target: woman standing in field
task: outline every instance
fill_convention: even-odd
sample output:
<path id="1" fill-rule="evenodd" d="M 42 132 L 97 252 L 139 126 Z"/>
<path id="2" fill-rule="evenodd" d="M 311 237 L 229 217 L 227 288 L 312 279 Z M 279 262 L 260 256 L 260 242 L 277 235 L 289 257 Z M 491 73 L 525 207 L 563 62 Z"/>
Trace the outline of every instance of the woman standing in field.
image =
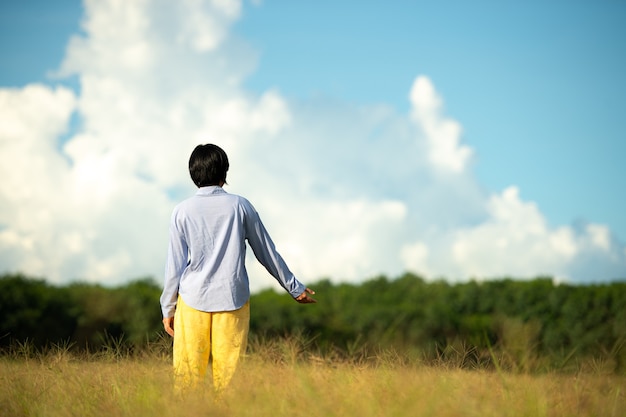
<path id="1" fill-rule="evenodd" d="M 299 303 L 316 303 L 308 294 L 315 294 L 294 276 L 276 249 L 257 212 L 248 200 L 223 190 L 229 165 L 226 153 L 215 144 L 198 145 L 192 153 L 189 162 L 190 176 L 198 188 L 197 193 L 176 206 L 171 217 L 169 244 L 163 292 L 160 299 L 165 331 L 174 338 L 173 359 L 176 387 L 178 391 L 197 386 L 205 376 L 210 358 L 212 362 L 213 382 L 218 393 L 226 387 L 234 374 L 240 356 L 245 352 L 250 319 L 249 300 L 250 294 L 248 277 L 245 266 L 246 240 L 258 260 L 291 296 Z"/>

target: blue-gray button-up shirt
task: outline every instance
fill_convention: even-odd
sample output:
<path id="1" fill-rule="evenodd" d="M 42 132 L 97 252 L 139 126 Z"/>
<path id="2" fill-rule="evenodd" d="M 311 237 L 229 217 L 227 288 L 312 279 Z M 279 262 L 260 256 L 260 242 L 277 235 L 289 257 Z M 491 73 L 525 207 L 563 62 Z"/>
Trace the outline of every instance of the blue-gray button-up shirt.
<path id="1" fill-rule="evenodd" d="M 246 239 L 258 260 L 291 296 L 295 298 L 304 292 L 305 286 L 294 276 L 276 249 L 256 210 L 248 200 L 240 196 L 228 193 L 219 186 L 200 187 L 196 194 L 176 206 L 171 217 L 169 243 L 163 291 L 160 299 L 163 317 L 174 316 L 178 294 L 191 307 L 205 312 L 230 311 L 241 308 L 250 297 L 249 280 L 245 266 Z"/>

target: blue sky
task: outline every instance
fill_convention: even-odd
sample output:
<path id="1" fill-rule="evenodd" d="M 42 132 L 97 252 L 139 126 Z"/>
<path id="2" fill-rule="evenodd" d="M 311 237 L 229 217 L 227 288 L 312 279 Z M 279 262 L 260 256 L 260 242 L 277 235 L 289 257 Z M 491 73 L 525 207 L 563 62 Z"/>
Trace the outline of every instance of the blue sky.
<path id="1" fill-rule="evenodd" d="M 619 191 L 626 176 L 626 138 L 620 122 L 626 112 L 626 83 L 623 76 L 626 72 L 626 2 L 507 2 L 489 1 L 467 2 L 372 2 L 279 2 L 252 8 L 236 28 L 262 50 L 259 68 L 249 81 L 251 88 L 262 89 L 277 85 L 287 96 L 331 95 L 358 103 L 384 102 L 405 111 L 409 108 L 406 89 L 416 73 L 429 74 L 445 98 L 446 110 L 463 124 L 465 141 L 475 147 L 478 154 L 475 170 L 485 187 L 495 190 L 514 184 L 520 185 L 523 196 L 538 203 L 552 223 L 568 223 L 580 218 L 610 224 L 621 239 L 626 239 L 626 193 Z"/>
<path id="2" fill-rule="evenodd" d="M 353 114 L 362 108 L 387 109 L 386 122 L 377 129 L 390 132 L 410 116 L 414 104 L 408 95 L 417 76 L 426 76 L 442 101 L 442 116 L 456 121 L 461 127 L 460 144 L 472 149 L 465 180 L 482 192 L 484 203 L 513 185 L 521 202 L 535 206 L 555 234 L 562 228 L 583 229 L 589 224 L 606 226 L 620 256 L 626 256 L 626 195 L 624 190 L 626 143 L 621 120 L 626 111 L 626 84 L 622 74 L 626 73 L 626 3 L 617 1 L 477 2 L 344 1 L 291 2 L 266 0 L 256 4 L 244 2 L 234 18 L 226 13 L 225 59 L 230 59 L 239 73 L 238 90 L 246 97 L 261 97 L 270 90 L 289 106 L 296 131 L 308 128 L 307 121 L 335 108 L 351 108 L 344 114 Z M 0 50 L 4 57 L 0 66 L 0 87 L 22 88 L 31 83 L 43 83 L 50 88 L 64 84 L 80 100 L 80 80 L 88 71 L 79 66 L 60 78 L 51 76 L 65 61 L 71 34 L 91 37 L 79 27 L 83 9 L 79 1 L 0 2 Z M 327 122 L 350 133 L 350 125 L 361 120 Z M 429 255 L 440 244 L 424 240 Z M 626 273 L 621 260 L 611 273 Z M 278 139 L 279 149 L 287 151 L 287 139 Z M 385 267 L 373 266 L 361 273 L 370 273 Z M 447 274 L 430 265 L 431 274 Z M 462 230 L 470 236 L 469 224 Z M 553 273 L 571 269 L 568 265 Z M 71 139 L 73 130 L 63 136 Z M 310 270 L 317 274 L 333 272 Z M 351 176 L 338 170 L 335 174 Z"/>

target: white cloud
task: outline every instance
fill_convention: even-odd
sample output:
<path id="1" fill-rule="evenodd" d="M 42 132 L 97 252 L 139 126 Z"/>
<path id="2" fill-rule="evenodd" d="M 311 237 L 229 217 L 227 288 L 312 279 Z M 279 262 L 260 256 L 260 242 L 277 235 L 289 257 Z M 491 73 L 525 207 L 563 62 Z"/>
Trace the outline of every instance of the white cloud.
<path id="1" fill-rule="evenodd" d="M 457 121 L 441 116 L 443 101 L 439 96 L 430 80 L 424 76 L 420 76 L 415 79 L 410 92 L 410 100 L 412 104 L 412 118 L 423 130 L 429 147 L 428 151 L 431 162 L 437 167 L 455 172 L 460 172 L 464 170 L 473 151 L 468 146 L 460 145 L 461 126 Z"/>
<path id="2" fill-rule="evenodd" d="M 610 237 L 610 231 L 606 226 L 594 224 L 590 224 L 586 226 L 586 231 L 589 236 L 592 243 L 596 246 L 604 250 L 610 250 L 611 246 Z"/>
<path id="3" fill-rule="evenodd" d="M 45 272 L 42 268 L 47 261 L 45 250 L 55 251 L 56 239 L 55 228 L 63 225 L 54 225 L 58 215 L 63 213 L 64 205 L 59 198 L 66 186 L 63 180 L 69 169 L 67 161 L 58 151 L 58 137 L 64 133 L 69 119 L 75 107 L 75 98 L 72 92 L 63 88 L 52 89 L 39 85 L 31 85 L 21 89 L 0 89 L 0 112 L 2 119 L 0 126 L 0 175 L 2 179 L 0 183 L 0 264 L 15 270 Z M 55 263 L 56 259 L 49 259 L 50 263 Z"/>
<path id="4" fill-rule="evenodd" d="M 474 276 L 490 277 L 514 274 L 521 276 L 531 276 L 544 273 L 563 273 L 562 269 L 577 252 L 577 246 L 573 235 L 565 229 L 549 230 L 544 217 L 533 203 L 525 202 L 520 199 L 517 188 L 509 187 L 499 195 L 492 196 L 488 204 L 489 219 L 477 226 L 456 230 L 452 249 L 452 257 L 459 270 Z"/>
<path id="5" fill-rule="evenodd" d="M 239 17 L 241 10 L 241 2 L 236 0 L 215 0 L 207 2 L 209 7 L 207 9 L 200 7 L 203 2 L 199 0 L 184 0 L 184 24 L 177 39 L 181 43 L 191 45 L 197 52 L 205 52 L 216 48 L 221 42 L 226 35 L 229 23 Z"/>
<path id="6" fill-rule="evenodd" d="M 604 269 L 617 275 L 610 276 L 615 279 L 626 264 L 624 257 L 614 256 L 620 245 L 616 242 L 611 242 L 609 229 L 602 225 L 590 224 L 578 231 L 568 226 L 550 228 L 535 203 L 522 201 L 518 189 L 510 186 L 500 194 L 492 195 L 488 202 L 486 219 L 478 224 L 451 230 L 440 238 L 450 247 L 450 258 L 445 262 L 436 264 L 436 270 L 452 278 L 464 279 L 469 277 L 486 278 L 509 276 L 528 278 L 540 275 L 550 275 L 576 281 L 587 281 L 595 279 L 587 271 L 583 274 L 574 266 L 581 258 L 585 258 L 588 265 L 603 265 Z"/>
<path id="7" fill-rule="evenodd" d="M 417 242 L 406 244 L 401 250 L 401 254 L 403 262 L 407 270 L 413 271 L 430 277 L 432 274 L 430 267 L 428 265 L 428 259 L 430 251 L 427 245 L 423 242 L 417 241 Z"/>
<path id="8" fill-rule="evenodd" d="M 406 116 L 385 105 L 359 107 L 336 100 L 288 101 L 275 89 L 256 96 L 244 89 L 242 82 L 256 64 L 256 51 L 229 35 L 229 28 L 242 13 L 240 1 L 109 1 L 86 1 L 85 34 L 71 39 L 60 73 L 79 76 L 80 92 L 34 85 L 18 89 L 0 89 L 0 174 L 0 267 L 40 275 L 58 281 L 79 278 L 111 284 L 144 275 L 162 276 L 169 216 L 175 202 L 195 191 L 186 171 L 188 155 L 197 143 L 215 142 L 227 149 L 231 162 L 228 190 L 247 196 L 259 210 L 278 247 L 294 271 L 306 281 L 326 276 L 339 280 L 357 280 L 381 273 L 393 276 L 409 269 L 432 277 L 444 275 L 454 279 L 508 275 L 529 276 L 544 273 L 575 280 L 626 276 L 626 251 L 604 225 L 550 227 L 536 204 L 522 200 L 515 186 L 489 197 L 467 168 L 474 151 L 462 143 L 460 123 L 442 114 L 443 102 L 430 79 L 419 75 L 410 90 L 411 112 Z M 258 265 L 251 263 L 254 290 L 273 282 Z M 73 114 L 80 116 L 80 129 L 61 140 Z"/>

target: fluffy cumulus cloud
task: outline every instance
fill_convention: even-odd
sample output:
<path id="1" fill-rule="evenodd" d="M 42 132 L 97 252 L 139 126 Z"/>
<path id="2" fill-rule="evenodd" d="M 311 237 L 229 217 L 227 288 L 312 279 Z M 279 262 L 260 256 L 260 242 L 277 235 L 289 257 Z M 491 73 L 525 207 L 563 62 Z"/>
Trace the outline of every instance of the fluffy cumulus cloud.
<path id="1" fill-rule="evenodd" d="M 464 170 L 472 153 L 471 148 L 460 144 L 461 125 L 456 121 L 442 117 L 442 101 L 429 79 L 425 77 L 418 77 L 413 84 L 410 95 L 412 107 L 412 118 L 418 126 L 422 128 L 424 138 L 428 144 L 428 153 L 430 161 L 437 167 L 457 172 Z"/>
<path id="2" fill-rule="evenodd" d="M 228 190 L 248 197 L 258 209 L 279 248 L 295 273 L 307 281 L 323 277 L 353 281 L 381 273 L 393 276 L 409 270 L 432 277 L 459 279 L 548 274 L 567 281 L 604 280 L 626 276 L 626 249 L 603 224 L 549 225 L 535 203 L 524 201 L 514 185 L 490 196 L 477 182 L 470 169 L 474 150 L 462 142 L 462 125 L 444 113 L 443 101 L 429 77 L 419 76 L 407 88 L 411 111 L 404 115 L 385 105 L 358 107 L 334 99 L 286 100 L 277 89 L 254 95 L 242 83 L 258 64 L 256 51 L 230 32 L 230 26 L 242 15 L 242 3 L 236 0 L 135 1 L 87 0 L 81 34 L 72 37 L 57 74 L 79 77 L 80 90 L 31 84 L 19 89 L 0 89 L 0 174 L 0 266 L 3 271 L 19 271 L 59 282 L 76 279 L 113 284 L 146 275 L 160 279 L 165 259 L 169 216 L 175 203 L 195 191 L 186 171 L 187 157 L 197 143 L 215 142 L 225 148 L 231 159 Z M 255 262 L 250 262 L 253 290 L 273 283 Z"/>

